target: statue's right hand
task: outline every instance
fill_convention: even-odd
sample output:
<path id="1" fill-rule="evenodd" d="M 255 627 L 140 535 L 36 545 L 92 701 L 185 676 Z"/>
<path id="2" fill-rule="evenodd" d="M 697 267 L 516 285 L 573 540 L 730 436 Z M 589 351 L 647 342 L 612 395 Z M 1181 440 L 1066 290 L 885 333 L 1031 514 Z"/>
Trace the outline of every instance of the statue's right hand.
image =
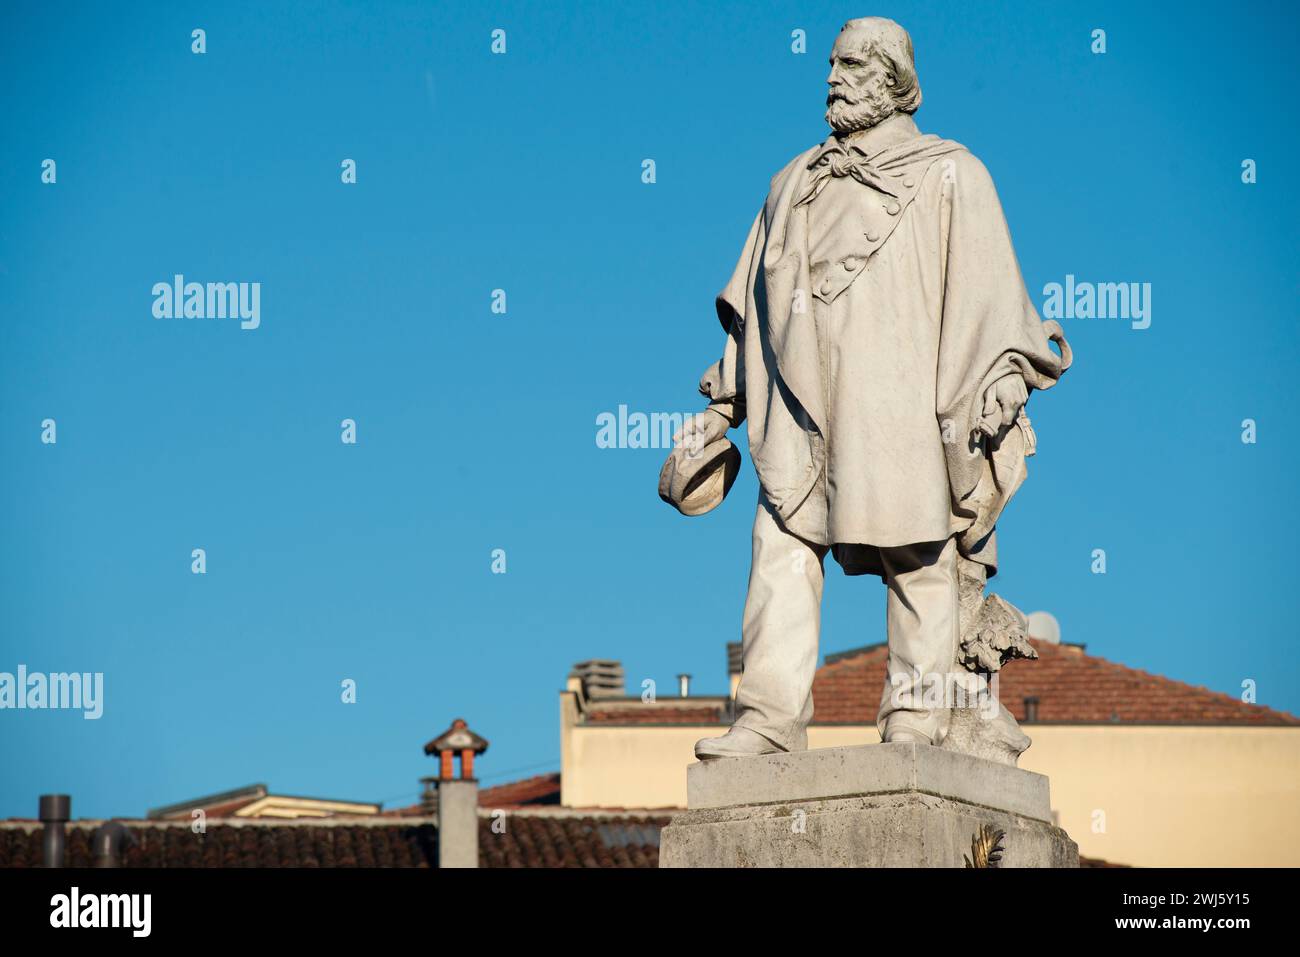
<path id="1" fill-rule="evenodd" d="M 697 454 L 711 443 L 724 436 L 730 425 L 727 419 L 721 414 L 711 409 L 706 410 L 688 419 L 683 426 L 673 437 L 674 445 L 687 447 L 689 454 Z"/>

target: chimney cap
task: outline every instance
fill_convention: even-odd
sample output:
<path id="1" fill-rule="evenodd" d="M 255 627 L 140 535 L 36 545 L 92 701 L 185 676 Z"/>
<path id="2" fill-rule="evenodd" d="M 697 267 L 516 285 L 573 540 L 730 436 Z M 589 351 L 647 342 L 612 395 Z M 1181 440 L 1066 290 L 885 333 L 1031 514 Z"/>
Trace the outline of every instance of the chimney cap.
<path id="1" fill-rule="evenodd" d="M 50 823 L 67 823 L 71 817 L 71 799 L 69 795 L 59 794 L 47 794 L 38 796 L 39 821 Z"/>
<path id="2" fill-rule="evenodd" d="M 482 754 L 488 749 L 489 741 L 471 730 L 463 719 L 456 718 L 448 729 L 424 746 L 424 752 L 427 756 L 447 751 L 460 751 L 471 750 L 477 754 Z"/>
<path id="3" fill-rule="evenodd" d="M 621 662 L 613 659 L 590 659 L 574 664 L 569 677 L 580 679 L 583 694 L 588 699 L 621 697 L 626 695 L 625 674 Z"/>

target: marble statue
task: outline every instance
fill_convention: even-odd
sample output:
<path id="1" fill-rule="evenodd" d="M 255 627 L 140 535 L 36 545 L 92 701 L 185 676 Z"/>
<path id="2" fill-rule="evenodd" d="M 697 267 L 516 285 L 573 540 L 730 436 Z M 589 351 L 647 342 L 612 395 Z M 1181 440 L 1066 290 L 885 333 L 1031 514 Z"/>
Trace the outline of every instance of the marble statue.
<path id="1" fill-rule="evenodd" d="M 725 433 L 745 423 L 760 490 L 753 530 L 753 556 L 742 626 L 743 663 L 734 724 L 725 735 L 696 743 L 700 760 L 806 750 L 817 658 L 825 557 L 830 554 L 848 575 L 878 575 L 887 587 L 888 673 L 876 722 L 883 741 L 947 747 L 1012 764 L 1029 743 L 1004 707 L 970 698 L 1011 657 L 1035 657 L 1021 612 L 983 588 L 997 567 L 995 522 L 1022 480 L 1036 441 L 1024 408 L 1031 393 L 1055 385 L 1071 358 L 1057 323 L 1041 321 L 1026 291 L 994 184 L 982 163 L 962 145 L 919 130 L 914 118 L 922 100 L 910 35 L 892 20 L 870 17 L 845 23 L 831 50 L 827 110 L 830 138 L 801 153 L 776 174 L 715 308 L 726 338 L 721 359 L 700 380 L 709 406 L 684 426 L 660 478 L 660 495 L 688 515 L 716 507 L 731 485 L 740 458 Z"/>

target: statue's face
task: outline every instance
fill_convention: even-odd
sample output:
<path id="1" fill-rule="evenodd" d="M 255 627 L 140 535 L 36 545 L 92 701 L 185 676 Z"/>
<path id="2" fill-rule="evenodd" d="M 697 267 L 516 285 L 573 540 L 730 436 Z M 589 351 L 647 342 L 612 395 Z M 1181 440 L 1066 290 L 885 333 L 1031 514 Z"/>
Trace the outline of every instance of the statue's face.
<path id="1" fill-rule="evenodd" d="M 863 52 L 868 46 L 869 37 L 863 28 L 851 28 L 841 32 L 836 39 L 830 58 L 831 69 L 827 79 L 829 86 L 826 119 L 837 134 L 845 134 L 870 128 L 895 112 L 895 104 L 889 84 L 892 79 L 880 58 Z"/>

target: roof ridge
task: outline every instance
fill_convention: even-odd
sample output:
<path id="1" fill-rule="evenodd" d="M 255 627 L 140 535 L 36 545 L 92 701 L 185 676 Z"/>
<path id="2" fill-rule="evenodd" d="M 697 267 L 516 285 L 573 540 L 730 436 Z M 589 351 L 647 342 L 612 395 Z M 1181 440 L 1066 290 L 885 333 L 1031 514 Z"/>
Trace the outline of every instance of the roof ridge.
<path id="1" fill-rule="evenodd" d="M 1128 676 L 1135 676 L 1176 689 L 1195 692 L 1200 695 L 1218 699 L 1221 703 L 1249 710 L 1256 709 L 1261 712 L 1267 712 L 1300 723 L 1300 716 L 1262 704 L 1243 701 L 1226 692 L 1216 691 L 1203 685 L 1194 685 L 1189 682 L 1112 660 L 1103 656 L 1080 651 L 1078 655 L 1083 661 L 1096 667 L 1101 666 L 1114 672 Z"/>
<path id="2" fill-rule="evenodd" d="M 1019 665 L 1006 672 L 1008 681 L 1026 685 L 1026 697 L 1044 693 L 1054 697 L 1050 723 L 1095 723 L 1102 709 L 1127 724 L 1160 723 L 1235 726 L 1300 725 L 1300 716 L 1262 703 L 1244 701 L 1235 695 L 1089 653 L 1083 646 L 1029 639 L 1040 655 L 1039 668 Z M 813 719 L 837 723 L 867 721 L 874 710 L 869 703 L 857 701 L 854 687 L 884 666 L 886 646 L 876 645 L 823 664 L 816 672 L 817 716 Z"/>

